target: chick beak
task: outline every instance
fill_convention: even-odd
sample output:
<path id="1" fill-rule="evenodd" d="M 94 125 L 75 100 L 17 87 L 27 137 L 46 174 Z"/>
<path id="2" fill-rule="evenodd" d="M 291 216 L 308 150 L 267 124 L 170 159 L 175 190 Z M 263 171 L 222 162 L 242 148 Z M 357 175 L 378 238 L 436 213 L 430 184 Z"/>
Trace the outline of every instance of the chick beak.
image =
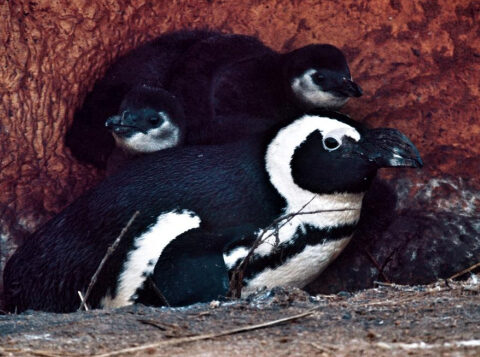
<path id="1" fill-rule="evenodd" d="M 360 86 L 351 80 L 350 80 L 345 77 L 343 77 L 339 88 L 338 91 L 342 94 L 348 97 L 358 97 L 362 96 L 363 92 L 363 91 Z"/>
<path id="2" fill-rule="evenodd" d="M 378 167 L 406 167 L 419 168 L 423 167 L 423 162 L 417 149 L 413 143 L 402 133 L 396 129 L 386 128 L 368 130 L 364 137 L 364 142 L 362 146 L 363 154 L 367 156 L 368 161 L 372 162 Z"/>
<path id="3" fill-rule="evenodd" d="M 110 129 L 116 126 L 121 124 L 121 116 L 117 115 L 115 115 L 108 118 L 105 123 L 105 127 Z"/>

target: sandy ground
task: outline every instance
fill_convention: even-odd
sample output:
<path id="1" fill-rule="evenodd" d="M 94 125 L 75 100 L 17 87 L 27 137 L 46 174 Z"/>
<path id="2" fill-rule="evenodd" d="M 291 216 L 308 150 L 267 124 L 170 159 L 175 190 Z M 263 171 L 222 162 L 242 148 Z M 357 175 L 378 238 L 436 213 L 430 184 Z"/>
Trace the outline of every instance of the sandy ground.
<path id="1" fill-rule="evenodd" d="M 67 314 L 53 314 L 33 312 L 18 315 L 10 314 L 0 316 L 0 355 L 43 356 L 117 355 L 194 356 L 394 356 L 416 355 L 439 356 L 480 356 L 480 285 L 475 275 L 465 282 L 440 282 L 434 285 L 409 287 L 405 286 L 382 286 L 352 294 L 346 293 L 312 296 L 298 289 L 277 289 L 258 293 L 244 300 L 196 305 L 186 308 L 158 308 L 134 306 L 113 310 L 100 310 Z M 131 350 L 116 353 L 124 349 Z"/>

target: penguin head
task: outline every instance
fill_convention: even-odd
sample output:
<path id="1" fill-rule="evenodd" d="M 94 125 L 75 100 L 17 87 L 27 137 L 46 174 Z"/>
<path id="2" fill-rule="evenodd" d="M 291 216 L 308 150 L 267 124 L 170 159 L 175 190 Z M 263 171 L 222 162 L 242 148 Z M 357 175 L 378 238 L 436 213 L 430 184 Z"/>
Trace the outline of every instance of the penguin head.
<path id="1" fill-rule="evenodd" d="M 360 97 L 363 92 L 359 85 L 353 82 L 347 62 L 342 52 L 334 46 L 326 44 L 312 44 L 293 51 L 285 55 L 284 69 L 289 89 L 293 94 L 297 102 L 304 109 L 320 108 L 329 109 L 337 109 L 343 106 L 347 102 L 350 97 Z"/>
<path id="2" fill-rule="evenodd" d="M 316 111 L 318 112 L 306 114 L 280 130 L 268 146 L 266 157 L 266 166 L 272 183 L 277 190 L 287 201 L 306 196 L 305 194 L 362 193 L 366 191 L 379 168 L 388 167 L 409 167 L 418 168 L 424 166 L 416 148 L 406 136 L 396 129 L 368 129 L 344 115 L 336 112 Z"/>
<path id="3" fill-rule="evenodd" d="M 111 132 L 118 146 L 131 153 L 149 153 L 180 145 L 183 139 L 184 123 L 184 114 L 181 106 L 173 95 L 160 88 L 143 84 L 135 87 L 129 91 L 123 100 L 120 107 L 119 114 L 108 118 L 105 123 L 106 128 Z"/>

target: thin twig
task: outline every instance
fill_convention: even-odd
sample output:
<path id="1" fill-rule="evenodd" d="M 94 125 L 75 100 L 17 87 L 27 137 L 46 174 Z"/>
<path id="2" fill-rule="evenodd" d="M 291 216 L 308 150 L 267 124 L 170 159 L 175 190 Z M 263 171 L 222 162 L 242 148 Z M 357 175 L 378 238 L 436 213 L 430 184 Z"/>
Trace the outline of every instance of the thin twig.
<path id="1" fill-rule="evenodd" d="M 107 260 L 112 254 L 120 243 L 120 241 L 127 231 L 140 212 L 136 211 L 132 216 L 125 226 L 121 231 L 119 235 L 115 240 L 110 246 L 91 279 L 86 292 L 78 310 L 79 311 L 86 308 L 86 304 L 89 296 L 93 287 L 97 280 L 99 274 Z"/>
<path id="2" fill-rule="evenodd" d="M 332 353 L 332 351 L 338 350 L 338 347 L 331 345 L 322 344 L 322 345 L 313 342 L 309 343 L 314 347 L 320 351 L 328 352 Z"/>
<path id="3" fill-rule="evenodd" d="M 225 331 L 218 333 L 212 333 L 166 340 L 160 341 L 155 343 L 147 344 L 135 347 L 109 352 L 102 354 L 92 356 L 94 357 L 108 357 L 126 353 L 132 353 L 165 346 L 169 345 L 173 345 L 211 339 L 234 334 L 244 332 L 260 329 L 277 325 L 286 322 L 298 319 L 311 315 L 318 307 L 309 310 L 303 313 L 280 319 L 258 324 L 245 326 L 238 328 Z"/>
<path id="4" fill-rule="evenodd" d="M 88 311 L 89 309 L 84 297 L 82 293 L 80 292 L 82 291 L 78 291 L 78 294 L 80 298 L 81 302 L 81 305 L 82 303 L 85 309 L 85 311 Z"/>
<path id="5" fill-rule="evenodd" d="M 479 267 L 480 267 L 480 262 L 478 263 L 477 263 L 468 268 L 461 271 L 453 275 L 449 278 L 447 279 L 451 280 L 455 279 Z"/>
<path id="6" fill-rule="evenodd" d="M 247 265 L 250 261 L 251 257 L 260 244 L 261 244 L 270 237 L 282 227 L 292 220 L 295 216 L 293 213 L 288 215 L 282 216 L 276 219 L 268 226 L 259 235 L 253 243 L 250 249 L 247 254 L 240 263 L 235 269 L 231 276 L 229 290 L 227 296 L 236 298 L 240 298 L 241 294 L 243 278 L 245 269 Z M 315 195 L 298 210 L 297 214 L 300 212 L 309 204 L 315 199 L 316 195 Z M 275 228 L 274 232 L 270 234 L 264 238 L 266 234 L 271 228 Z M 278 228 L 278 224 L 284 220 L 285 222 Z"/>
<path id="7" fill-rule="evenodd" d="M 6 348 L 0 347 L 0 353 L 13 353 L 17 355 L 25 355 L 30 354 L 38 356 L 47 357 L 49 357 L 74 356 L 71 354 L 69 354 L 63 351 L 54 351 L 38 350 L 27 348 L 28 349 L 14 348 Z"/>
<path id="8" fill-rule="evenodd" d="M 167 328 L 152 320 L 139 319 L 136 321 L 138 321 L 143 324 L 155 327 L 163 331 L 166 331 L 167 329 Z"/>
<path id="9" fill-rule="evenodd" d="M 367 256 L 378 270 L 379 274 L 387 283 L 391 283 L 391 282 L 384 272 L 383 269 L 380 265 L 372 255 L 367 249 L 362 247 L 362 250 Z"/>
<path id="10" fill-rule="evenodd" d="M 295 217 L 301 215 L 305 215 L 329 212 L 338 212 L 359 210 L 356 208 L 329 209 L 310 211 L 302 211 L 317 197 L 315 195 L 296 212 L 284 215 L 274 220 L 270 225 L 263 229 L 261 234 L 256 238 L 248 252 L 232 273 L 229 290 L 226 296 L 237 298 L 241 296 L 242 283 L 245 270 L 251 259 L 256 249 L 269 238 L 273 236 L 277 238 L 279 230 L 288 223 Z M 274 230 L 270 234 L 266 235 L 272 228 Z M 278 245 L 274 245 L 275 248 Z"/>
<path id="11" fill-rule="evenodd" d="M 157 286 L 150 275 L 147 278 L 147 280 L 150 285 L 153 291 L 162 302 L 165 306 L 169 307 L 171 306 L 166 298 Z"/>
<path id="12" fill-rule="evenodd" d="M 373 283 L 374 285 L 390 287 L 396 287 L 401 286 L 403 285 L 398 285 L 394 283 L 389 282 L 385 282 L 375 281 Z M 409 288 L 411 288 L 410 286 Z"/>

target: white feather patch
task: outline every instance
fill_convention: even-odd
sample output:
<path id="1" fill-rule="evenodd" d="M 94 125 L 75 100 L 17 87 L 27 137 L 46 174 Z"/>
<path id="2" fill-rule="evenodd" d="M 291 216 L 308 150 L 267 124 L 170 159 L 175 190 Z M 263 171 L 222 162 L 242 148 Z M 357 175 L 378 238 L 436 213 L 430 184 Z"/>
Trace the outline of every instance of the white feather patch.
<path id="1" fill-rule="evenodd" d="M 194 228 L 198 228 L 200 224 L 200 218 L 189 211 L 185 210 L 180 212 L 171 212 L 160 215 L 155 223 L 149 227 L 149 229 L 140 236 L 135 238 L 134 247 L 129 253 L 123 266 L 123 270 L 120 274 L 116 294 L 114 298 L 110 296 L 105 296 L 100 304 L 105 308 L 114 308 L 132 304 L 136 290 L 141 287 L 145 280 L 145 276 L 152 273 L 156 263 L 165 247 L 179 235 Z"/>
<path id="2" fill-rule="evenodd" d="M 291 85 L 292 90 L 299 100 L 300 100 L 310 107 L 327 108 L 340 108 L 348 101 L 349 97 L 339 97 L 320 89 L 318 85 L 313 82 L 312 75 L 318 71 L 313 69 L 309 69 L 300 76 L 293 79 Z"/>
<path id="3" fill-rule="evenodd" d="M 117 136 L 114 132 L 113 135 L 117 145 L 132 153 L 150 153 L 176 146 L 180 140 L 180 130 L 178 126 L 174 124 L 164 112 L 159 112 L 159 114 L 164 120 L 161 126 L 147 131 L 147 134 L 140 132 L 136 133 L 130 137 L 125 137 Z"/>
<path id="4" fill-rule="evenodd" d="M 354 128 L 340 121 L 326 117 L 322 117 L 310 115 L 306 115 L 279 131 L 268 147 L 266 155 L 266 169 L 270 177 L 270 181 L 277 190 L 286 200 L 288 205 L 287 209 L 287 213 L 297 212 L 308 202 L 313 198 L 314 193 L 303 189 L 294 182 L 291 171 L 291 161 L 295 151 L 310 134 L 317 130 L 321 132 L 324 137 L 329 136 L 340 137 L 347 136 L 356 141 L 360 141 L 360 133 Z M 356 208 L 360 209 L 363 194 L 338 193 L 334 194 L 316 195 L 316 198 L 308 205 L 308 210 Z M 351 214 L 346 212 L 344 214 L 348 216 Z M 320 224 L 322 227 L 326 224 Z"/>
<path id="5" fill-rule="evenodd" d="M 266 168 L 273 185 L 286 201 L 285 215 L 300 213 L 287 221 L 280 222 L 278 232 L 271 228 L 265 233 L 261 230 L 257 233 L 257 237 L 261 234 L 265 237 L 263 241 L 255 250 L 255 255 L 262 256 L 267 256 L 273 253 L 276 245 L 292 241 L 298 230 L 304 231 L 307 225 L 320 229 L 348 225 L 354 225 L 358 223 L 364 193 L 349 193 L 315 194 L 300 187 L 293 181 L 290 163 L 295 151 L 312 132 L 319 130 L 323 136 L 332 136 L 340 139 L 345 135 L 356 141 L 360 140 L 360 134 L 356 129 L 342 122 L 331 118 L 305 115 L 280 131 L 268 147 L 266 155 Z M 285 264 L 273 270 L 269 269 L 259 273 L 249 284 L 253 284 L 254 288 L 265 286 L 270 287 L 282 285 L 304 286 L 313 279 L 338 255 L 348 242 L 349 238 L 343 239 L 306 247 L 304 251 L 294 256 Z M 225 253 L 224 260 L 230 270 L 236 262 L 247 255 L 248 250 L 244 248 Z"/>
<path id="6" fill-rule="evenodd" d="M 223 255 L 225 263 L 228 269 L 231 269 L 239 259 L 243 259 L 248 253 L 249 249 L 248 249 L 244 247 L 238 247 Z"/>
<path id="7" fill-rule="evenodd" d="M 306 246 L 304 250 L 291 258 L 285 263 L 273 269 L 268 268 L 263 271 L 250 280 L 242 291 L 242 298 L 262 287 L 272 288 L 276 286 L 290 286 L 302 288 L 315 279 L 340 253 L 350 241 L 350 236 L 340 240 L 328 241 L 323 244 L 311 246 Z"/>

